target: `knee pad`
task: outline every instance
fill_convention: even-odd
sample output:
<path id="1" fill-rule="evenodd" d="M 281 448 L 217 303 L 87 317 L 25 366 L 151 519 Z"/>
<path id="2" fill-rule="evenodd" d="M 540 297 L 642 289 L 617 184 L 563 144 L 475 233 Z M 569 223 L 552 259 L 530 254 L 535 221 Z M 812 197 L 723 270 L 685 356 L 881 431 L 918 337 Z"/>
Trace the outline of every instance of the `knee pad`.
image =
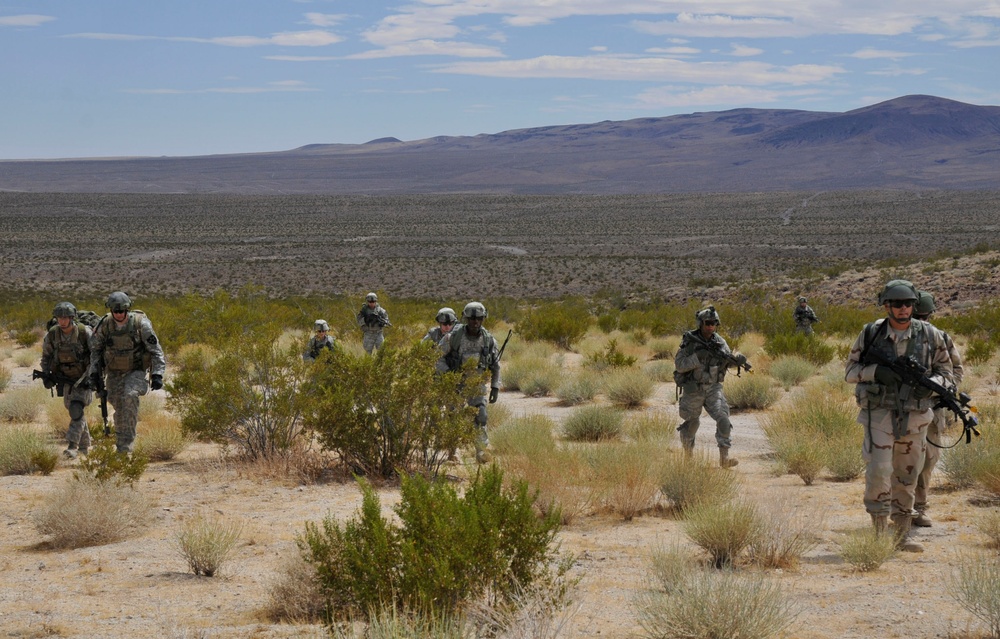
<path id="1" fill-rule="evenodd" d="M 84 403 L 79 401 L 70 401 L 68 409 L 70 417 L 73 421 L 80 420 L 84 415 Z"/>

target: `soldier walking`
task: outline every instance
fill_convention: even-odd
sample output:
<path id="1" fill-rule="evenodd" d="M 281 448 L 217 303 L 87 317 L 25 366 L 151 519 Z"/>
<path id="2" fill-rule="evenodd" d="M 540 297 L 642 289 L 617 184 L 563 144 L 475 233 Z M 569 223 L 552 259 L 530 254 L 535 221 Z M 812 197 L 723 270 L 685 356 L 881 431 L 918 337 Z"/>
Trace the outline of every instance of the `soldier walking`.
<path id="1" fill-rule="evenodd" d="M 91 361 L 90 342 L 93 333 L 89 326 L 77 321 L 77 309 L 70 302 L 59 302 L 52 311 L 57 323 L 49 329 L 43 341 L 40 365 L 44 387 L 48 389 L 56 388 L 58 397 L 62 397 L 70 418 L 67 436 L 67 447 L 63 454 L 71 460 L 81 454 L 86 455 L 90 449 L 91 439 L 84 409 L 92 402 L 93 394 L 87 373 Z"/>
<path id="2" fill-rule="evenodd" d="M 820 321 L 811 307 L 807 302 L 807 298 L 799 296 L 798 303 L 793 313 L 793 318 L 795 325 L 797 331 L 809 335 L 814 334 L 812 324 Z"/>
<path id="3" fill-rule="evenodd" d="M 443 307 L 436 314 L 435 319 L 438 325 L 429 329 L 421 341 L 431 341 L 435 344 L 441 344 L 442 340 L 453 330 L 461 325 L 456 326 L 458 318 L 454 310 L 449 307 Z"/>
<path id="4" fill-rule="evenodd" d="M 311 337 L 307 345 L 307 349 L 303 354 L 303 360 L 308 363 L 313 363 L 323 350 L 333 350 L 335 346 L 335 341 L 329 334 L 329 325 L 324 319 L 319 319 L 314 322 L 314 327 L 315 335 Z"/>
<path id="5" fill-rule="evenodd" d="M 381 347 L 384 341 L 383 328 L 391 325 L 387 312 L 379 305 L 376 293 L 371 292 L 366 295 L 365 304 L 357 314 L 357 323 L 363 332 L 363 345 L 366 352 L 370 354 Z"/>

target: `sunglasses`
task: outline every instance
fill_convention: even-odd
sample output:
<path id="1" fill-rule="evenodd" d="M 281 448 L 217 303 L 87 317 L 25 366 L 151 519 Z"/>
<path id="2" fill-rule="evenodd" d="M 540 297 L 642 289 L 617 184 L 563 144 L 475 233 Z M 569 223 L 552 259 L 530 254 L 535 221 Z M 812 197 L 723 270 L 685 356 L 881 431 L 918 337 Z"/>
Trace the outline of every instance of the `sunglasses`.
<path id="1" fill-rule="evenodd" d="M 439 323 L 443 326 L 450 326 L 454 325 L 454 322 L 450 321 L 447 321 Z"/>
<path id="2" fill-rule="evenodd" d="M 907 307 L 913 307 L 915 301 L 911 300 L 893 300 L 890 302 L 890 306 L 897 309 Z"/>
<path id="3" fill-rule="evenodd" d="M 712 320 L 704 321 L 704 325 L 709 326 L 718 326 L 720 322 Z"/>

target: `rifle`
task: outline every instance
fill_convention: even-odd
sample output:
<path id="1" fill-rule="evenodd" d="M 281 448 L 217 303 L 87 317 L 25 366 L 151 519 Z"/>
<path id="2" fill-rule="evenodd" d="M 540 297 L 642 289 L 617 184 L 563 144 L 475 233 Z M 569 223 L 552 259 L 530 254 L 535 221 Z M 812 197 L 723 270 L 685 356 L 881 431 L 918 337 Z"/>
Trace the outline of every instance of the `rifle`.
<path id="1" fill-rule="evenodd" d="M 97 373 L 94 377 L 95 385 L 95 391 L 100 398 L 100 407 L 104 428 L 104 437 L 110 436 L 111 430 L 108 420 L 108 394 L 103 373 L 104 372 L 98 369 Z"/>
<path id="2" fill-rule="evenodd" d="M 737 377 L 740 377 L 741 370 L 752 373 L 752 366 L 744 357 L 742 361 L 732 354 L 724 352 L 718 342 L 704 340 L 696 331 L 687 334 L 691 337 L 699 344 L 703 346 L 713 355 L 736 367 Z"/>
<path id="3" fill-rule="evenodd" d="M 73 385 L 78 381 L 51 371 L 47 372 L 38 370 L 32 370 L 32 380 L 38 379 L 42 379 L 44 383 L 52 384 L 49 388 L 51 394 L 53 387 L 60 398 L 64 396 L 64 385 L 69 384 Z"/>
<path id="4" fill-rule="evenodd" d="M 862 364 L 867 365 L 874 364 L 888 367 L 902 378 L 903 384 L 911 386 L 920 386 L 930 391 L 938 396 L 938 402 L 933 408 L 946 408 L 962 421 L 966 444 L 971 443 L 972 435 L 979 437 L 980 433 L 977 428 L 979 423 L 977 407 L 971 404 L 971 397 L 965 393 L 958 393 L 932 380 L 927 376 L 928 370 L 918 362 L 913 356 L 892 358 L 876 350 L 869 349 L 862 359 Z"/>
<path id="5" fill-rule="evenodd" d="M 513 329 L 509 329 L 508 334 L 498 352 L 496 360 L 498 362 L 500 361 L 504 353 L 506 347 L 513 333 Z"/>

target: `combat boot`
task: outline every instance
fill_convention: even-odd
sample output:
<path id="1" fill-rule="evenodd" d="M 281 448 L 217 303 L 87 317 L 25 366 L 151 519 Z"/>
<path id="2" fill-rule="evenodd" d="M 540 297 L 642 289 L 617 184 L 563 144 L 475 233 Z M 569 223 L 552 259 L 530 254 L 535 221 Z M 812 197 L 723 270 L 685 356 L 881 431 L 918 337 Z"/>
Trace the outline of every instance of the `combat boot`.
<path id="1" fill-rule="evenodd" d="M 918 513 L 912 520 L 912 525 L 919 527 L 932 527 L 932 521 L 926 514 L 925 510 L 918 510 L 917 513 Z"/>
<path id="2" fill-rule="evenodd" d="M 489 464 L 492 460 L 492 454 L 488 450 L 482 449 L 476 451 L 476 459 L 479 464 Z"/>
<path id="3" fill-rule="evenodd" d="M 883 514 L 870 513 L 874 529 L 877 535 L 880 536 L 886 533 L 888 526 L 888 516 Z"/>
<path id="4" fill-rule="evenodd" d="M 910 539 L 912 519 L 910 515 L 898 514 L 892 514 L 891 519 L 895 527 L 895 534 L 897 548 L 905 552 L 914 552 L 919 553 L 925 551 L 922 545 Z"/>
<path id="5" fill-rule="evenodd" d="M 63 456 L 69 459 L 76 459 L 78 455 L 78 449 L 74 446 L 70 445 L 68 448 L 63 451 Z"/>
<path id="6" fill-rule="evenodd" d="M 720 447 L 719 449 L 720 461 L 720 467 L 725 468 L 730 468 L 735 467 L 739 463 L 737 459 L 729 459 L 729 449 Z"/>
<path id="7" fill-rule="evenodd" d="M 693 452 L 695 443 L 694 440 L 688 440 L 682 438 L 681 442 L 685 457 L 690 458 L 693 456 Z"/>

